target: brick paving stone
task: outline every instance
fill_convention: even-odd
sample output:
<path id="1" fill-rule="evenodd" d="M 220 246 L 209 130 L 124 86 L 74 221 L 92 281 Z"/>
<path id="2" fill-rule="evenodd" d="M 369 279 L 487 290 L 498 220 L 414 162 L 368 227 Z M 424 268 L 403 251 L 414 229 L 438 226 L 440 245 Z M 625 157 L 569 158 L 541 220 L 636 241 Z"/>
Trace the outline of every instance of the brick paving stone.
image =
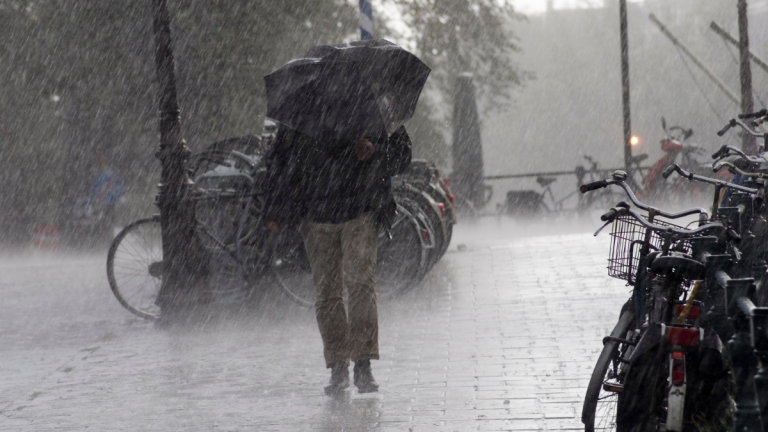
<path id="1" fill-rule="evenodd" d="M 330 373 L 323 366 L 322 348 L 313 313 L 289 303 L 277 293 L 265 293 L 259 303 L 224 310 L 188 327 L 161 329 L 130 316 L 112 299 L 103 272 L 103 256 L 51 258 L 27 257 L 0 257 L 0 270 L 14 269 L 0 284 L 0 292 L 14 301 L 0 305 L 0 342 L 5 349 L 0 360 L 0 430 L 19 431 L 85 430 L 208 431 L 478 431 L 581 430 L 580 415 L 583 394 L 604 335 L 610 331 L 629 292 L 622 282 L 606 277 L 607 236 L 595 238 L 585 233 L 518 238 L 473 236 L 473 227 L 458 225 L 454 244 L 464 241 L 468 248 L 460 253 L 454 246 L 419 286 L 397 298 L 380 302 L 380 361 L 373 362 L 374 374 L 381 385 L 379 394 L 359 395 L 350 390 L 336 400 L 321 393 Z"/>

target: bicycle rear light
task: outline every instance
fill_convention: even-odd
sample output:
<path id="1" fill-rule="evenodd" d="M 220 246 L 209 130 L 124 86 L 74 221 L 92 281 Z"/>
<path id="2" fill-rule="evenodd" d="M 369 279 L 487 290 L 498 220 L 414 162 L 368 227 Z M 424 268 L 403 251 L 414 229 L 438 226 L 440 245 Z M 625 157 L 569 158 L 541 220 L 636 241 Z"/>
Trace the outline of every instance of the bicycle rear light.
<path id="1" fill-rule="evenodd" d="M 455 202 L 455 195 L 453 194 L 448 194 L 447 196 L 449 200 L 452 204 Z"/>
<path id="2" fill-rule="evenodd" d="M 441 218 L 444 218 L 445 216 L 445 205 L 442 203 L 438 203 L 438 206 L 440 210 L 441 214 Z"/>
<path id="3" fill-rule="evenodd" d="M 681 386 L 685 384 L 685 358 L 683 353 L 678 351 L 671 352 L 671 371 L 670 376 L 672 386 Z"/>
<path id="4" fill-rule="evenodd" d="M 429 234 L 427 230 L 425 229 L 421 229 L 421 235 L 423 240 L 427 240 L 429 236 Z"/>
<path id="5" fill-rule="evenodd" d="M 699 335 L 698 329 L 694 328 L 671 327 L 667 327 L 666 336 L 666 340 L 668 344 L 684 346 L 696 346 Z"/>
<path id="6" fill-rule="evenodd" d="M 698 306 L 691 306 L 686 319 L 693 320 L 693 319 L 697 319 L 699 316 L 700 310 Z M 684 308 L 684 305 L 676 305 L 675 308 L 675 314 L 676 316 L 680 316 Z"/>

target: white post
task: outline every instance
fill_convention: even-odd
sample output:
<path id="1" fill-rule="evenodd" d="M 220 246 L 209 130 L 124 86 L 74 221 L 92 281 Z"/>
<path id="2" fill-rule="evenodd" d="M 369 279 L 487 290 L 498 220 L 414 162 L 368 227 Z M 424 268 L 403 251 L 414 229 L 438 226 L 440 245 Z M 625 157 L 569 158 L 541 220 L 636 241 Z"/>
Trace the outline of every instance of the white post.
<path id="1" fill-rule="evenodd" d="M 359 0 L 360 16 L 359 25 L 361 33 L 361 40 L 368 40 L 373 39 L 373 28 L 372 7 L 369 0 Z"/>

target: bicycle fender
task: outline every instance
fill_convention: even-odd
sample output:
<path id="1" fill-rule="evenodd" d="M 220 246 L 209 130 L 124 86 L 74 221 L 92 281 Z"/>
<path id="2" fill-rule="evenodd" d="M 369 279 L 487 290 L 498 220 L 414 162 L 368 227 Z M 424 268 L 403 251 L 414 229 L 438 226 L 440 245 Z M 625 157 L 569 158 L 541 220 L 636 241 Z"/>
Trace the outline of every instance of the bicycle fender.
<path id="1" fill-rule="evenodd" d="M 628 361 L 631 363 L 635 362 L 639 357 L 655 348 L 663 342 L 662 326 L 658 323 L 651 323 L 632 352 Z"/>

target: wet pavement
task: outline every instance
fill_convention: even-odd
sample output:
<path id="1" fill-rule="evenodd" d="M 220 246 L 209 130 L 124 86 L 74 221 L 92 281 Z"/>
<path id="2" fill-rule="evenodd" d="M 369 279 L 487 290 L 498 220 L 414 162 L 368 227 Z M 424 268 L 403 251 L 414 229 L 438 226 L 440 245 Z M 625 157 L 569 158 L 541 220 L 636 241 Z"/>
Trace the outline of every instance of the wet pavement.
<path id="1" fill-rule="evenodd" d="M 292 304 L 276 291 L 260 293 L 251 301 L 220 308 L 204 320 L 161 330 L 125 311 L 112 296 L 105 277 L 105 254 L 51 257 L 35 255 L 0 255 L 0 431 L 39 431 L 130 431 L 438 431 L 581 430 L 581 400 L 603 337 L 611 329 L 629 292 L 622 282 L 606 277 L 607 233 L 597 238 L 586 232 L 553 234 L 545 222 L 534 231 L 503 220 L 501 229 L 491 220 L 475 225 L 458 225 L 451 249 L 421 284 L 399 298 L 379 302 L 381 360 L 373 362 L 373 373 L 382 387 L 378 394 L 358 395 L 353 389 L 338 399 L 322 394 L 330 372 L 324 368 L 320 338 L 312 312 Z"/>

